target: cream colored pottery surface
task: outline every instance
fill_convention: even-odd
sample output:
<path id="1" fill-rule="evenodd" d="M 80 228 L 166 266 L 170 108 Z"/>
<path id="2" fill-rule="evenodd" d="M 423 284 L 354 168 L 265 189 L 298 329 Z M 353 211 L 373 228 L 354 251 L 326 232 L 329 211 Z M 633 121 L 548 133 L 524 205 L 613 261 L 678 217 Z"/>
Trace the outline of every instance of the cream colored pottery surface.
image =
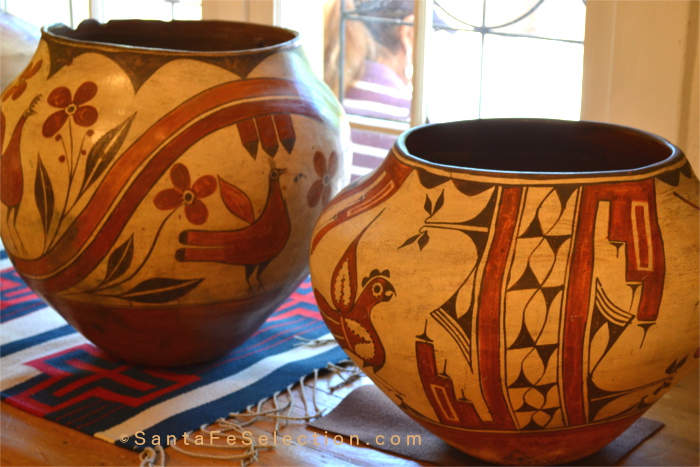
<path id="1" fill-rule="evenodd" d="M 638 415 L 666 393 L 670 386 L 698 364 L 698 182 L 685 158 L 671 166 L 627 177 L 550 178 L 480 176 L 424 167 L 393 152 L 379 170 L 342 192 L 319 218 L 312 243 L 311 272 L 317 299 L 327 324 L 346 351 L 398 405 L 414 417 L 442 427 L 490 432 L 551 432 L 584 425 L 608 423 Z"/>
<path id="2" fill-rule="evenodd" d="M 322 207 L 343 183 L 343 156 L 349 149 L 348 130 L 339 106 L 328 90 L 313 77 L 302 52 L 295 46 L 268 53 L 241 72 L 199 59 L 195 54 L 185 58 L 116 53 L 100 46 L 69 54 L 43 40 L 26 71 L 5 90 L 2 103 L 3 161 L 2 233 L 4 243 L 18 270 L 41 291 L 78 301 L 117 306 L 222 302 L 262 294 L 304 277 L 311 229 Z"/>

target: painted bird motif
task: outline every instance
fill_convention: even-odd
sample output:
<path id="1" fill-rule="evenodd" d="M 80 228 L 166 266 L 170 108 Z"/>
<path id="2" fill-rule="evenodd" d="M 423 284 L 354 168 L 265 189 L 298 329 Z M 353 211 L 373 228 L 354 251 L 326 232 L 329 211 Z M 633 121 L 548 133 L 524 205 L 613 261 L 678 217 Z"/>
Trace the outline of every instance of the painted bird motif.
<path id="1" fill-rule="evenodd" d="M 206 261 L 245 266 L 246 279 L 252 291 L 250 279 L 255 272 L 258 284 L 262 288 L 260 276 L 268 265 L 282 250 L 288 241 L 291 231 L 291 223 L 280 185 L 280 177 L 287 169 L 273 167 L 270 169 L 268 194 L 265 207 L 258 218 L 254 219 L 252 204 L 246 194 L 235 186 L 219 178 L 220 191 L 225 205 L 236 216 L 251 224 L 240 229 L 221 231 L 195 230 L 183 231 L 179 237 L 181 243 L 191 248 L 180 248 L 176 253 L 176 259 L 180 261 Z"/>
<path id="2" fill-rule="evenodd" d="M 20 204 L 22 200 L 24 187 L 23 182 L 23 173 L 21 161 L 22 157 L 20 151 L 22 130 L 28 118 L 36 113 L 34 108 L 42 96 L 37 96 L 32 101 L 30 105 L 20 118 L 15 127 L 11 136 L 8 144 L 0 159 L 0 172 L 2 175 L 2 184 L 0 184 L 0 200 L 7 208 L 7 221 L 10 222 L 10 215 L 14 213 L 13 223 L 16 222 Z"/>
<path id="3" fill-rule="evenodd" d="M 371 367 L 375 373 L 381 369 L 385 362 L 385 350 L 371 320 L 373 308 L 380 303 L 387 302 L 395 295 L 395 290 L 389 280 L 391 275 L 388 270 L 383 271 L 373 270 L 361 283 L 361 289 L 358 295 L 357 254 L 357 247 L 363 235 L 376 218 L 363 229 L 347 249 L 334 269 L 331 279 L 331 299 L 335 308 L 334 310 L 318 290 L 313 289 L 320 310 L 328 327 L 341 346 L 361 359 L 366 367 Z"/>

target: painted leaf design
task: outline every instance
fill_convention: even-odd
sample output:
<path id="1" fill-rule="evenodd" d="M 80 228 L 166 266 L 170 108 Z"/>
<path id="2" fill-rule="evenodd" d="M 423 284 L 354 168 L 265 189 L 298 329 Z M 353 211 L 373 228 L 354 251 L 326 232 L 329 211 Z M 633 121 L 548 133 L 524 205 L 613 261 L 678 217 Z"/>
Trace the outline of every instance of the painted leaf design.
<path id="1" fill-rule="evenodd" d="M 422 251 L 424 247 L 428 244 L 429 240 L 429 237 L 427 231 L 425 231 L 418 240 L 419 249 Z"/>
<path id="2" fill-rule="evenodd" d="M 219 178 L 219 182 L 220 190 L 223 202 L 231 213 L 251 224 L 255 221 L 252 203 L 247 195 L 237 187 L 227 182 L 220 177 Z"/>
<path id="3" fill-rule="evenodd" d="M 444 190 L 443 190 L 437 200 L 433 209 L 433 214 L 438 211 L 440 210 L 444 203 Z"/>
<path id="4" fill-rule="evenodd" d="M 118 297 L 126 300 L 145 303 L 165 303 L 175 300 L 184 296 L 199 285 L 204 279 L 181 280 L 170 278 L 151 278 L 140 283 L 125 293 L 118 295 Z"/>
<path id="5" fill-rule="evenodd" d="M 674 360 L 672 364 L 666 369 L 666 373 L 670 375 L 671 375 L 677 372 L 685 363 L 688 357 L 684 357 L 679 363 L 677 360 Z"/>
<path id="6" fill-rule="evenodd" d="M 38 156 L 38 161 L 35 180 L 35 201 L 40 214 L 44 233 L 48 233 L 53 215 L 55 198 L 51 181 L 48 173 L 42 161 L 40 156 Z"/>
<path id="7" fill-rule="evenodd" d="M 134 248 L 133 245 L 133 233 L 131 237 L 114 250 L 108 259 L 107 270 L 105 277 L 102 283 L 107 283 L 119 277 L 124 274 L 131 264 L 133 257 Z"/>
<path id="8" fill-rule="evenodd" d="M 339 312 L 348 312 L 354 304 L 356 291 L 356 272 L 354 272 L 355 265 L 352 257 L 347 254 L 336 267 L 332 275 L 331 287 L 332 299 L 333 303 Z"/>
<path id="9" fill-rule="evenodd" d="M 98 141 L 94 144 L 89 153 L 86 160 L 85 173 L 80 191 L 80 195 L 93 183 L 97 180 L 108 167 L 123 144 L 136 113 L 134 113 L 123 122 L 100 137 Z"/>
<path id="10" fill-rule="evenodd" d="M 677 360 L 674 360 L 665 371 L 667 375 L 668 374 L 671 375 L 675 370 L 676 368 Z"/>
<path id="11" fill-rule="evenodd" d="M 658 395 L 661 391 L 670 387 L 671 386 L 671 382 L 667 380 L 653 392 L 654 395 Z"/>
<path id="12" fill-rule="evenodd" d="M 418 234 L 413 236 L 408 239 L 399 247 L 398 246 L 399 249 L 409 245 L 413 243 L 420 237 L 421 237 L 422 233 L 420 233 Z"/>
<path id="13" fill-rule="evenodd" d="M 427 194 L 424 206 L 425 211 L 429 214 L 431 214 L 433 213 L 432 206 L 432 202 L 428 196 Z"/>

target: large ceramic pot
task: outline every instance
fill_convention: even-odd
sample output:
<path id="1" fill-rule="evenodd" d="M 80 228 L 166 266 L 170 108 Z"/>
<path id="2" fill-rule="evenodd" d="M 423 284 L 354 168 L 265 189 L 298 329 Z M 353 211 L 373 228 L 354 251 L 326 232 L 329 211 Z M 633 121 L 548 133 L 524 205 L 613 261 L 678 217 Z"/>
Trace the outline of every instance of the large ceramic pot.
<path id="1" fill-rule="evenodd" d="M 129 20 L 103 24 L 88 20 L 75 30 L 60 25 L 46 28 L 31 64 L 2 94 L 2 237 L 14 266 L 29 285 L 92 342 L 115 356 L 137 363 L 164 366 L 186 364 L 219 356 L 247 339 L 308 274 L 308 245 L 313 225 L 324 204 L 341 186 L 343 154 L 349 146 L 348 129 L 341 108 L 329 90 L 313 76 L 295 32 L 279 28 L 227 22 L 162 22 Z"/>
<path id="2" fill-rule="evenodd" d="M 538 120 L 496 119 L 429 125 L 404 132 L 380 168 L 341 192 L 322 213 L 312 239 L 311 272 L 316 298 L 327 325 L 346 352 L 408 415 L 456 448 L 487 461 L 506 464 L 550 464 L 567 462 L 591 454 L 621 434 L 676 382 L 698 365 L 698 181 L 683 153 L 664 139 L 632 129 L 599 123 Z"/>

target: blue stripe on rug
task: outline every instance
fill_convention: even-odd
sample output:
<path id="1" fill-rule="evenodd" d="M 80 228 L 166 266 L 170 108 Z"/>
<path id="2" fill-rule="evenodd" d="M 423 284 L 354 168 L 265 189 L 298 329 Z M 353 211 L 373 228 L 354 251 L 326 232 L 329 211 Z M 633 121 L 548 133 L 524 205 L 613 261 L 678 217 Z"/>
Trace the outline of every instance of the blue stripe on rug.
<path id="1" fill-rule="evenodd" d="M 36 335 L 22 339 L 0 346 L 0 356 L 5 357 L 20 351 L 25 350 L 48 341 L 70 334 L 76 333 L 76 331 L 71 325 L 67 325 Z"/>
<path id="2" fill-rule="evenodd" d="M 201 364 L 167 369 L 142 367 L 121 362 L 102 352 L 61 320 L 51 325 L 39 314 L 34 314 L 47 305 L 32 292 L 12 267 L 0 271 L 0 331 L 4 331 L 0 355 L 3 360 L 3 371 L 0 376 L 4 389 L 0 394 L 0 398 L 22 410 L 130 449 L 147 447 L 137 445 L 134 437 L 126 444 L 118 443 L 120 426 L 130 427 L 130 435 L 142 430 L 150 439 L 154 434 L 182 436 L 184 432 L 215 421 L 233 411 L 239 411 L 295 384 L 304 376 L 348 357 L 335 342 L 318 347 L 307 345 L 296 337 L 311 340 L 330 336 L 316 306 L 310 281 L 306 280 L 247 342 L 221 358 Z M 0 259 L 8 256 L 0 248 Z"/>
<path id="3" fill-rule="evenodd" d="M 244 411 L 250 404 L 255 405 L 262 399 L 271 397 L 276 392 L 285 392 L 291 381 L 299 382 L 298 374 L 308 368 L 325 369 L 329 362 L 336 362 L 346 359 L 346 355 L 339 346 L 335 346 L 316 356 L 303 360 L 290 362 L 279 369 L 274 373 L 223 398 L 188 411 L 177 414 L 147 429 L 141 430 L 143 433 L 138 440 L 135 436 L 130 436 L 129 441 L 124 444 L 117 440 L 116 444 L 136 450 L 140 450 L 150 446 L 154 436 L 158 436 L 164 446 L 168 435 L 173 435 L 179 438 L 186 432 L 198 430 L 202 425 L 213 423 L 220 418 L 225 418 L 228 413 Z M 222 414 L 221 407 L 226 407 L 226 411 Z M 311 372 L 304 375 L 310 376 Z M 309 407 L 312 412 L 314 407 Z M 297 393 L 295 397 L 300 397 Z"/>
<path id="4" fill-rule="evenodd" d="M 0 323 L 19 318 L 47 306 L 44 302 L 30 289 L 19 275 L 13 268 L 0 271 Z"/>

